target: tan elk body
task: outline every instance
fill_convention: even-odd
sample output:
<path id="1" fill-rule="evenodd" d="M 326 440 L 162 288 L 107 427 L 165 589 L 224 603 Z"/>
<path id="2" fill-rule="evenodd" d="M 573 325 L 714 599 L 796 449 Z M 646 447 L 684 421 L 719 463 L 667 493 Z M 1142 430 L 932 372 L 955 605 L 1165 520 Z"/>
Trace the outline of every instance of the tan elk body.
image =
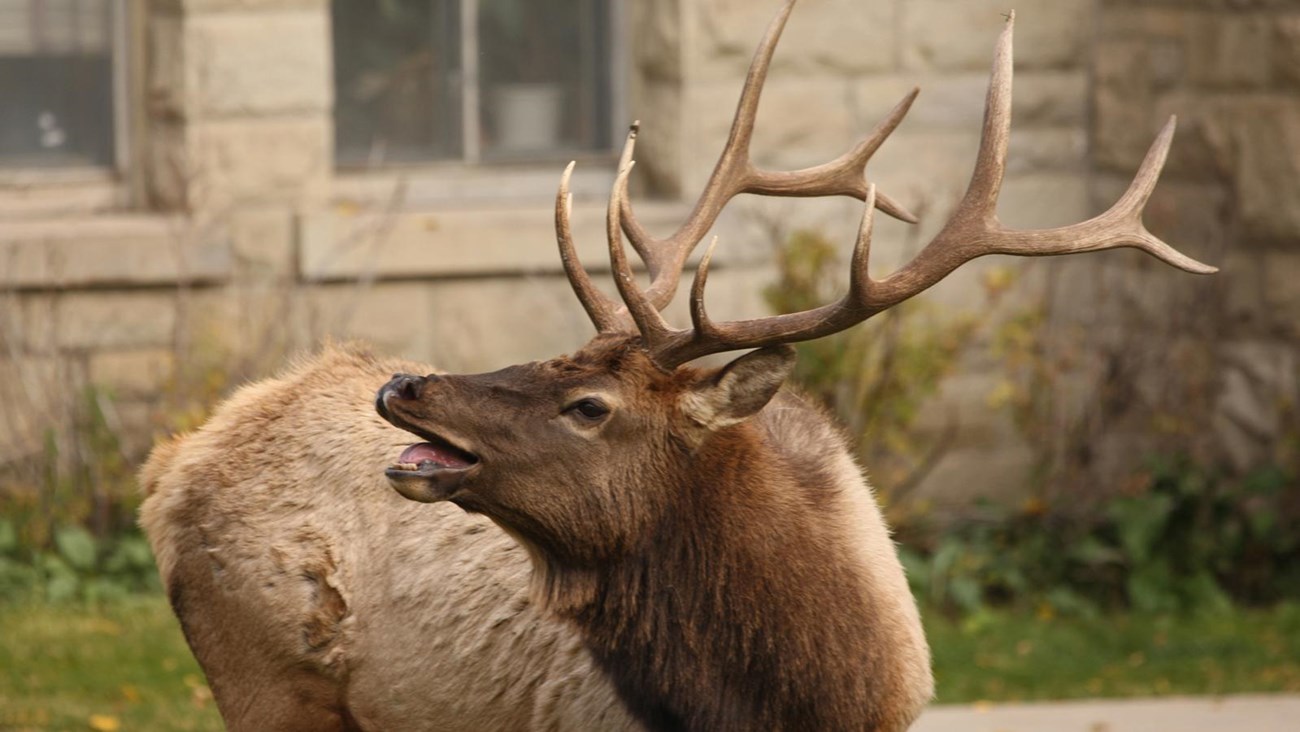
<path id="1" fill-rule="evenodd" d="M 148 496 L 141 514 L 176 614 L 231 730 L 851 730 L 899 730 L 907 728 L 933 694 L 928 647 L 889 533 L 860 470 L 830 418 L 781 386 L 793 363 L 789 344 L 842 330 L 923 290 L 969 259 L 991 253 L 1050 255 L 1130 245 L 1190 272 L 1212 272 L 1144 231 L 1140 217 L 1169 147 L 1172 123 L 1161 133 L 1129 190 L 1109 212 L 1083 223 L 1047 230 L 1007 230 L 995 218 L 1010 122 L 1011 20 L 999 41 L 976 171 L 952 218 L 912 262 L 879 281 L 867 275 L 872 209 L 914 218 L 863 180 L 862 167 L 904 117 L 914 91 L 865 140 L 834 162 L 802 171 L 776 172 L 754 168 L 747 151 L 766 69 L 794 0 L 787 0 L 755 56 L 728 144 L 690 219 L 671 238 L 655 239 L 637 224 L 626 191 L 635 135 L 630 135 L 608 210 L 609 249 L 622 306 L 600 294 L 577 261 L 570 235 L 567 172 L 556 201 L 557 236 L 566 273 L 600 334 L 574 354 L 476 375 L 423 374 L 433 369 L 333 347 L 283 376 L 241 389 L 200 431 L 158 446 L 142 474 Z M 865 213 L 844 299 L 809 312 L 738 322 L 714 323 L 703 306 L 710 256 L 703 258 L 690 293 L 692 328 L 675 330 L 658 314 L 674 295 L 683 265 L 729 199 L 741 193 L 800 196 L 848 195 L 864 200 Z M 652 276 L 648 290 L 636 286 L 623 246 L 627 235 Z M 686 365 L 701 355 L 755 348 L 719 370 Z"/>

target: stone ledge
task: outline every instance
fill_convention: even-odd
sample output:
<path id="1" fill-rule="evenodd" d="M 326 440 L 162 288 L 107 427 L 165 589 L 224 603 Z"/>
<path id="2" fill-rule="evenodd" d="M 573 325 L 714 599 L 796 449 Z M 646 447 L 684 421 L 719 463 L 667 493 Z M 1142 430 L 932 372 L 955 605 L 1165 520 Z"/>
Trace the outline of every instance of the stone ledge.
<path id="1" fill-rule="evenodd" d="M 0 185 L 0 220 L 6 221 L 6 230 L 18 220 L 39 220 L 123 209 L 127 200 L 127 192 L 123 184 L 106 176 L 100 180 L 72 181 L 61 180 L 44 175 L 47 171 L 22 171 Z"/>
<path id="2" fill-rule="evenodd" d="M 303 301 L 318 329 L 316 336 L 364 340 L 384 351 L 431 363 L 454 372 L 487 370 L 522 361 L 549 357 L 577 348 L 591 337 L 594 330 L 563 275 L 547 275 L 458 281 L 380 282 L 368 286 L 349 283 L 318 285 L 307 290 Z M 720 319 L 763 316 L 769 312 L 762 301 L 762 287 L 774 277 L 767 269 L 738 267 L 719 271 L 710 277 L 708 297 L 711 314 Z M 665 314 L 676 327 L 688 324 L 684 293 L 680 293 Z M 612 295 L 608 277 L 597 279 L 597 286 Z"/>
<path id="3" fill-rule="evenodd" d="M 352 214 L 339 210 L 308 214 L 300 220 L 300 270 L 307 281 L 361 278 L 399 279 L 451 277 L 560 271 L 561 266 L 554 241 L 553 210 L 548 204 L 533 207 L 489 208 L 386 214 Z M 573 235 L 582 260 L 595 270 L 607 268 L 603 205 L 578 203 L 572 215 Z M 672 231 L 688 214 L 684 204 L 643 202 L 635 206 L 640 219 L 652 232 L 663 235 Z M 718 259 L 725 262 L 726 256 L 720 252 Z"/>
<path id="4" fill-rule="evenodd" d="M 289 9 L 319 9 L 325 12 L 329 4 L 328 0 L 151 0 L 150 5 L 153 12 L 175 14 L 224 12 L 228 11 L 248 13 Z"/>
<path id="5" fill-rule="evenodd" d="M 28 355 L 60 354 L 65 357 L 73 352 L 124 349 L 160 348 L 172 345 L 178 321 L 178 299 L 175 291 L 129 290 L 125 291 L 81 291 L 30 295 L 21 299 L 23 308 L 6 326 L 12 329 L 16 346 Z M 201 302 L 206 305 L 208 299 L 195 296 L 193 306 L 197 312 Z"/>
<path id="6" fill-rule="evenodd" d="M 58 221 L 40 220 L 15 222 L 5 226 L 0 238 L 0 288 L 35 289 L 114 286 L 138 286 L 224 280 L 230 273 L 229 248 L 224 236 L 198 238 L 192 226 L 177 218 L 134 216 L 107 216 Z"/>

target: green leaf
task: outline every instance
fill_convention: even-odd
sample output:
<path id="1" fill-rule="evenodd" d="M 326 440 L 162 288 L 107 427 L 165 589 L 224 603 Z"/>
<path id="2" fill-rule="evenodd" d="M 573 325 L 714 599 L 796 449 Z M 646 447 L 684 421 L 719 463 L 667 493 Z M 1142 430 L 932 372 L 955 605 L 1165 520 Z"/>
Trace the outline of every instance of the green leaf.
<path id="1" fill-rule="evenodd" d="M 1140 564 L 1153 557 L 1174 506 L 1174 497 L 1167 495 L 1158 494 L 1135 498 L 1126 498 L 1115 501 L 1110 510 L 1111 516 L 1116 522 L 1116 527 L 1125 552 L 1133 563 Z"/>
<path id="2" fill-rule="evenodd" d="M 1101 565 L 1118 564 L 1123 562 L 1123 554 L 1115 548 L 1107 545 L 1094 536 L 1088 536 L 1070 549 L 1074 559 L 1086 565 Z"/>
<path id="3" fill-rule="evenodd" d="M 86 530 L 78 526 L 66 526 L 55 530 L 55 544 L 59 552 L 70 565 L 78 570 L 87 571 L 91 570 L 95 567 L 97 551 L 95 540 Z"/>
<path id="4" fill-rule="evenodd" d="M 1251 532 L 1254 537 L 1261 538 L 1269 537 L 1277 525 L 1277 515 L 1269 510 L 1261 510 L 1248 514 L 1248 520 L 1251 528 Z"/>
<path id="5" fill-rule="evenodd" d="M 952 579 L 950 583 L 950 591 L 956 605 L 965 612 L 973 613 L 983 608 L 982 589 L 981 585 L 975 578 L 968 576 L 960 576 Z"/>
<path id="6" fill-rule="evenodd" d="M 905 547 L 899 547 L 898 555 L 910 587 L 915 594 L 925 596 L 930 586 L 931 567 L 928 561 L 916 552 Z"/>
<path id="7" fill-rule="evenodd" d="M 54 602 L 62 602 L 70 600 L 76 596 L 79 585 L 78 577 L 70 574 L 51 577 L 46 584 L 46 594 L 49 601 Z"/>
<path id="8" fill-rule="evenodd" d="M 1050 590 L 1045 597 L 1048 602 L 1059 614 L 1093 619 L 1099 617 L 1100 613 L 1097 604 L 1090 599 L 1067 587 L 1061 586 Z"/>
<path id="9" fill-rule="evenodd" d="M 119 600 L 129 594 L 129 587 L 120 580 L 116 581 L 105 578 L 93 578 L 83 583 L 82 593 L 89 602 L 100 602 L 110 600 Z"/>
<path id="10" fill-rule="evenodd" d="M 1134 609 L 1143 612 L 1165 612 L 1177 610 L 1177 596 L 1172 591 L 1170 574 L 1168 566 L 1162 562 L 1149 562 L 1134 568 L 1126 583 L 1129 599 Z"/>
<path id="11" fill-rule="evenodd" d="M 0 518 L 0 555 L 8 554 L 16 549 L 18 545 L 17 532 L 12 521 L 6 518 Z"/>
<path id="12" fill-rule="evenodd" d="M 1199 613 L 1210 614 L 1227 614 L 1232 608 L 1232 602 L 1214 577 L 1208 572 L 1202 571 L 1182 583 L 1183 593 L 1189 608 Z"/>

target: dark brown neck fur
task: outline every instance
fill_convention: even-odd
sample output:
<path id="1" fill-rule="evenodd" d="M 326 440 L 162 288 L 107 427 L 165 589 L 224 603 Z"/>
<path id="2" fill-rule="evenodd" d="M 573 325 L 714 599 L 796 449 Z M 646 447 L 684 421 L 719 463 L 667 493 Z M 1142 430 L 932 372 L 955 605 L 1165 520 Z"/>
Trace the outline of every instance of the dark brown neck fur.
<path id="1" fill-rule="evenodd" d="M 692 457 L 694 480 L 676 493 L 680 503 L 638 553 L 599 573 L 588 603 L 567 609 L 630 709 L 653 730 L 786 730 L 891 729 L 899 726 L 888 703 L 902 681 L 889 662 L 890 642 L 873 623 L 874 597 L 835 523 L 822 518 L 840 490 L 830 473 L 810 471 L 777 448 L 762 427 L 749 422 L 717 434 Z"/>

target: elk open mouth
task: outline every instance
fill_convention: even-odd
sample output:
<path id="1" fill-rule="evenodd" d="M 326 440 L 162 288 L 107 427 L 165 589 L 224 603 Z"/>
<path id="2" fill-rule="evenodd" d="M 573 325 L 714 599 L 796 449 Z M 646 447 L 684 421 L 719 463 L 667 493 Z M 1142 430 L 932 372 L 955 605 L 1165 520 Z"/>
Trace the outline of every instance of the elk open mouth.
<path id="1" fill-rule="evenodd" d="M 404 450 L 393 465 L 386 469 L 385 474 L 394 488 L 406 498 L 423 502 L 447 500 L 463 481 L 475 472 L 479 464 L 477 456 L 436 435 L 420 433 L 427 441 L 411 445 Z"/>

